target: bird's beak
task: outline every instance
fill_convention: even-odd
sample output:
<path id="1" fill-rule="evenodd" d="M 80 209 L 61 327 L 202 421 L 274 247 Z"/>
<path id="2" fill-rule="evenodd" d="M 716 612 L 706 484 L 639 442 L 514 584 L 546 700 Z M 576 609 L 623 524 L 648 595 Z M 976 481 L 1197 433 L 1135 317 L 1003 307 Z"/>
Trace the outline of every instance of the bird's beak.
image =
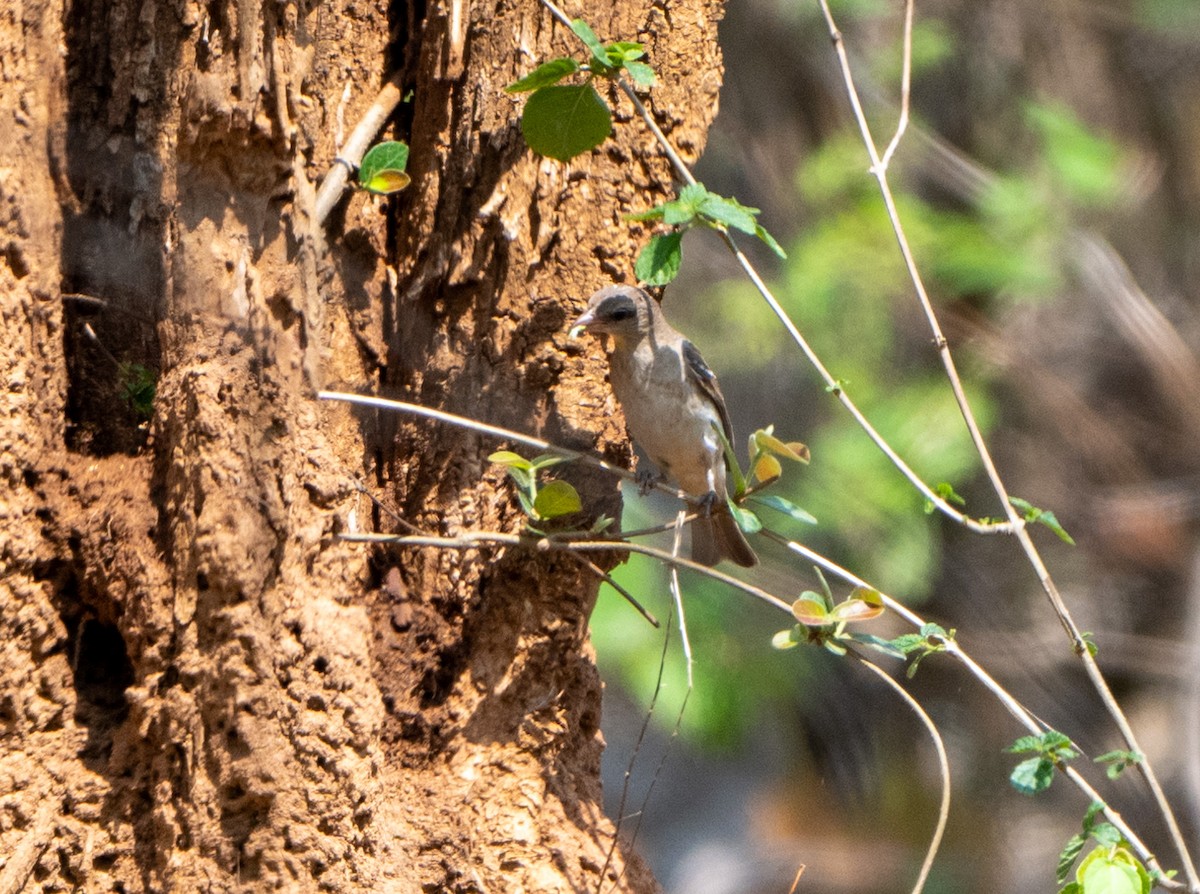
<path id="1" fill-rule="evenodd" d="M 577 338 L 580 334 L 588 329 L 596 320 L 595 314 L 593 309 L 589 309 L 574 322 L 569 331 L 569 338 Z"/>

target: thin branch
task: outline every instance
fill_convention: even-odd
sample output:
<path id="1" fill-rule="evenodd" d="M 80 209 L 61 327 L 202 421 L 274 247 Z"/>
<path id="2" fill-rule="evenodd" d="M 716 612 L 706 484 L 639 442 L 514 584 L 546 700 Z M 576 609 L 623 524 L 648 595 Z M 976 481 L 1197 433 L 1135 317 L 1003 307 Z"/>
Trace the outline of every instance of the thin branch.
<path id="1" fill-rule="evenodd" d="M 603 582 L 608 584 L 620 595 L 653 626 L 657 629 L 661 626 L 656 617 L 645 608 L 633 595 L 606 572 L 590 560 L 578 555 L 571 553 L 580 563 L 599 578 Z"/>
<path id="2" fill-rule="evenodd" d="M 944 742 L 933 721 L 914 697 L 894 679 L 876 664 L 851 649 L 851 654 L 869 670 L 874 673 L 897 693 L 920 719 L 928 731 L 936 749 L 942 786 L 937 823 L 918 877 L 913 889 L 913 894 L 919 894 L 923 891 L 943 837 L 948 819 L 951 794 L 950 768 Z"/>
<path id="3" fill-rule="evenodd" d="M 903 66 L 901 82 L 901 99 L 900 112 L 896 131 L 881 159 L 881 167 L 886 170 L 906 130 L 909 121 L 912 57 L 912 38 L 915 0 L 906 0 L 903 42 Z"/>
<path id="4" fill-rule="evenodd" d="M 847 92 L 888 216 L 909 276 L 933 337 L 949 383 L 973 444 L 995 493 L 1024 552 L 1098 695 L 1130 750 L 1145 755 L 1128 720 L 1108 685 L 1016 509 L 1012 504 L 1005 484 L 998 471 L 966 395 L 960 376 L 907 239 L 887 177 L 886 167 L 880 157 L 861 104 L 842 37 L 826 0 L 819 0 L 839 62 Z M 1138 765 L 1167 824 L 1191 888 L 1200 892 L 1200 880 L 1174 813 L 1149 759 L 1145 757 Z"/>
<path id="5" fill-rule="evenodd" d="M 397 71 L 392 74 L 352 132 L 330 170 L 320 185 L 315 202 L 315 215 L 318 225 L 323 224 L 339 201 L 347 184 L 352 169 L 357 167 L 368 148 L 401 100 L 401 72 Z"/>
<path id="6" fill-rule="evenodd" d="M 318 399 L 331 400 L 361 405 L 383 410 L 401 412 L 426 418 L 474 431 L 502 440 L 512 441 L 563 457 L 568 460 L 576 460 L 630 481 L 637 482 L 637 474 L 591 454 L 559 446 L 545 440 L 443 411 L 415 404 L 358 394 L 328 391 L 320 391 L 317 395 Z M 669 495 L 686 500 L 687 494 L 656 481 L 652 487 Z"/>
<path id="7" fill-rule="evenodd" d="M 678 617 L 682 650 L 685 658 L 687 678 L 687 687 L 689 694 L 693 687 L 693 656 L 687 630 L 686 621 L 681 589 L 678 576 L 678 565 L 671 564 L 669 572 L 670 580 L 670 590 Z M 682 535 L 686 514 L 686 510 L 681 509 L 677 516 L 671 555 L 677 559 L 680 554 L 682 543 Z"/>

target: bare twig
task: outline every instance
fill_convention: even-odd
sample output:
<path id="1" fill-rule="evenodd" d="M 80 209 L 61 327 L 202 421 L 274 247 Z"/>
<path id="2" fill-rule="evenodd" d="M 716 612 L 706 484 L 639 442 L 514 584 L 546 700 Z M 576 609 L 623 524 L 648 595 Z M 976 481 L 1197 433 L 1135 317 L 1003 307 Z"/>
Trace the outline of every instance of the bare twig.
<path id="1" fill-rule="evenodd" d="M 315 202 L 315 215 L 318 226 L 323 224 L 339 201 L 347 184 L 350 173 L 361 161 L 366 151 L 401 99 L 401 72 L 393 73 L 349 137 L 334 164 L 321 183 Z"/>
<path id="2" fill-rule="evenodd" d="M 576 460 L 630 481 L 637 482 L 636 474 L 591 454 L 559 446 L 545 440 L 443 411 L 415 404 L 358 394 L 328 391 L 319 391 L 318 398 L 362 405 L 389 411 L 401 412 L 434 420 L 475 431 L 498 439 L 517 442 L 544 452 L 550 452 L 570 460 Z M 671 488 L 659 481 L 653 484 L 654 489 L 686 501 L 687 496 L 684 492 Z"/>
<path id="3" fill-rule="evenodd" d="M 933 721 L 914 697 L 894 679 L 873 662 L 852 650 L 851 653 L 869 670 L 874 673 L 896 692 L 919 718 L 928 731 L 936 749 L 942 785 L 937 823 L 912 893 L 919 894 L 923 891 L 943 837 L 948 819 L 951 793 L 950 768 L 944 742 Z"/>
<path id="4" fill-rule="evenodd" d="M 903 56 L 901 86 L 901 102 L 898 123 L 893 137 L 883 155 L 880 164 L 886 170 L 894 153 L 898 147 L 908 125 L 910 104 L 912 56 L 912 38 L 915 0 L 906 0 L 903 43 Z"/>
<path id="5" fill-rule="evenodd" d="M 585 567 L 603 581 L 608 584 L 616 591 L 655 628 L 659 628 L 660 624 L 653 614 L 648 611 L 629 591 L 593 562 L 582 556 L 575 556 Z"/>

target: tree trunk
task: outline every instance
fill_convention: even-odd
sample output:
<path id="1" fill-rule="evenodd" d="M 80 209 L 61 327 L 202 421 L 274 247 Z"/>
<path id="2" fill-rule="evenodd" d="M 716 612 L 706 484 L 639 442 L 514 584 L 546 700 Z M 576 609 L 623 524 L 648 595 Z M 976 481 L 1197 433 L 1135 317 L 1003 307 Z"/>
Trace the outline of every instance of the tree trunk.
<path id="1" fill-rule="evenodd" d="M 630 278 L 638 234 L 621 217 L 669 195 L 669 168 L 615 91 L 616 133 L 602 148 L 567 165 L 532 156 L 519 137 L 519 103 L 501 89 L 538 62 L 579 49 L 535 0 L 433 5 L 159 0 L 16 0 L 0 12 L 3 368 L 7 395 L 0 421 L 0 645 L 4 670 L 0 702 L 0 892 L 79 890 L 583 891 L 597 889 L 613 836 L 599 799 L 600 689 L 585 631 L 598 583 L 570 555 L 370 549 L 338 540 L 344 530 L 397 529 L 392 512 L 426 533 L 517 529 L 522 522 L 501 474 L 485 457 L 501 445 L 459 430 L 316 403 L 318 384 L 400 397 L 624 458 L 628 453 L 595 346 L 569 343 L 565 326 L 594 287 Z M 585 13 L 602 38 L 644 40 L 661 79 L 652 96 L 658 119 L 689 159 L 698 155 L 717 104 L 716 0 L 643 7 L 627 1 Z M 412 186 L 389 204 L 356 193 L 324 228 L 313 219 L 313 187 L 391 69 L 404 73 L 398 136 L 410 139 Z M 568 468 L 592 516 L 619 512 L 614 482 Z M 607 870 L 622 891 L 656 888 L 637 856 L 618 850 Z M 150 417 L 146 382 L 158 381 Z"/>

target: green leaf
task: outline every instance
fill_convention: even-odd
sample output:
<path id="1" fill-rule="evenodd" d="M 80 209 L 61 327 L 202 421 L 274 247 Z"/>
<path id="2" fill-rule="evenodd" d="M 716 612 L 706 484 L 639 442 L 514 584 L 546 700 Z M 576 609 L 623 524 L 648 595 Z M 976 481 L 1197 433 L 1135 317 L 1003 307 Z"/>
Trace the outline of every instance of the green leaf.
<path id="1" fill-rule="evenodd" d="M 525 514 L 530 518 L 535 518 L 537 517 L 532 503 L 527 493 L 524 489 L 518 489 L 517 494 L 519 502 Z M 511 475 L 512 470 L 509 471 Z"/>
<path id="2" fill-rule="evenodd" d="M 676 199 L 668 202 L 663 205 L 665 223 L 676 226 L 691 223 L 697 217 L 704 202 L 710 195 L 702 184 L 697 183 L 684 186 L 680 191 Z"/>
<path id="3" fill-rule="evenodd" d="M 549 520 L 579 512 L 582 508 L 581 500 L 575 488 L 567 482 L 559 480 L 554 480 L 547 483 L 540 488 L 534 501 L 533 508 L 537 518 L 544 520 Z"/>
<path id="4" fill-rule="evenodd" d="M 364 156 L 359 167 L 358 180 L 361 187 L 375 194 L 386 194 L 398 191 L 408 185 L 410 179 L 405 170 L 409 154 L 409 147 L 402 141 L 387 141 L 373 146 Z"/>
<path id="5" fill-rule="evenodd" d="M 645 89 L 652 87 L 656 81 L 656 76 L 654 71 L 650 65 L 641 62 L 633 61 L 626 61 L 624 66 L 636 86 Z"/>
<path id="6" fill-rule="evenodd" d="M 520 493 L 529 494 L 534 488 L 534 480 L 533 473 L 527 468 L 513 465 L 508 468 L 508 473 L 517 485 Z"/>
<path id="7" fill-rule="evenodd" d="M 569 458 L 556 454 L 540 454 L 530 461 L 530 468 L 537 471 L 561 464 L 569 461 Z"/>
<path id="8" fill-rule="evenodd" d="M 786 259 L 787 255 L 785 251 L 775 238 L 761 225 L 756 225 L 754 233 L 767 247 L 781 259 Z"/>
<path id="9" fill-rule="evenodd" d="M 767 428 L 755 431 L 751 436 L 752 452 L 765 451 L 788 459 L 796 462 L 809 463 L 811 458 L 809 448 L 801 442 L 784 442 L 772 434 L 773 425 Z"/>
<path id="10" fill-rule="evenodd" d="M 598 63 L 601 68 L 607 68 L 611 67 L 605 47 L 587 23 L 582 18 L 576 18 L 571 23 L 571 30 L 581 39 L 591 52 L 593 58 L 593 62 Z"/>
<path id="11" fill-rule="evenodd" d="M 640 59 L 645 56 L 644 45 L 638 42 L 628 41 L 616 41 L 607 45 L 606 49 L 607 57 L 612 61 L 614 65 L 623 64 Z"/>
<path id="12" fill-rule="evenodd" d="M 488 458 L 489 462 L 498 464 L 513 468 L 522 468 L 527 470 L 532 468 L 532 463 L 528 460 L 512 451 L 502 450 L 492 453 Z"/>
<path id="13" fill-rule="evenodd" d="M 552 86 L 564 78 L 579 71 L 581 66 L 575 59 L 568 57 L 561 57 L 544 63 L 525 76 L 504 88 L 507 93 L 518 93 L 532 91 Z"/>
<path id="14" fill-rule="evenodd" d="M 830 614 L 823 599 L 815 593 L 806 590 L 791 606 L 792 613 L 800 623 L 809 627 L 822 627 L 831 623 Z"/>
<path id="15" fill-rule="evenodd" d="M 1120 832 L 1116 827 L 1109 823 L 1099 823 L 1092 828 L 1090 833 L 1092 838 L 1102 845 L 1110 848 L 1115 847 L 1122 841 L 1122 836 Z"/>
<path id="16" fill-rule="evenodd" d="M 1013 742 L 1014 743 L 1003 750 L 1008 753 L 1017 753 L 1042 752 L 1042 743 L 1040 737 L 1028 735 L 1019 738 Z"/>
<path id="17" fill-rule="evenodd" d="M 1084 894 L 1149 894 L 1150 888 L 1149 876 L 1136 858 L 1123 847 L 1113 849 L 1097 846 L 1080 864 L 1076 877 Z"/>
<path id="18" fill-rule="evenodd" d="M 532 150 L 542 155 L 562 161 L 567 161 L 600 145 L 611 134 L 612 124 L 609 108 L 592 85 L 588 84 L 544 87 L 534 92 L 526 103 L 521 125 L 527 143 Z"/>
<path id="19" fill-rule="evenodd" d="M 682 261 L 681 242 L 683 233 L 679 232 L 654 235 L 639 255 L 635 265 L 635 273 L 639 279 L 649 285 L 660 286 L 669 284 L 678 274 Z"/>
<path id="20" fill-rule="evenodd" d="M 760 519 L 752 512 L 737 506 L 729 501 L 729 507 L 740 529 L 744 532 L 750 534 L 757 533 L 762 530 L 762 524 Z"/>
<path id="21" fill-rule="evenodd" d="M 784 650 L 796 647 L 800 642 L 798 626 L 789 629 L 780 631 L 773 636 L 771 641 L 772 647 L 780 650 Z"/>
<path id="22" fill-rule="evenodd" d="M 903 652 L 894 646 L 892 642 L 875 635 L 856 632 L 846 633 L 846 638 L 873 648 L 891 657 L 901 659 L 905 657 Z"/>
<path id="23" fill-rule="evenodd" d="M 1044 757 L 1034 757 L 1021 762 L 1015 767 L 1010 776 L 1010 781 L 1013 787 L 1023 794 L 1032 795 L 1047 789 L 1052 784 L 1055 766 L 1052 761 Z"/>
<path id="24" fill-rule="evenodd" d="M 759 209 L 741 205 L 737 200 L 708 192 L 699 206 L 699 213 L 707 219 L 749 234 L 754 234 L 757 227 L 755 216 L 760 213 Z"/>
<path id="25" fill-rule="evenodd" d="M 1082 833 L 1078 833 L 1069 840 L 1060 853 L 1056 870 L 1056 883 L 1062 886 L 1068 877 L 1071 869 L 1086 843 L 1087 839 Z"/>
<path id="26" fill-rule="evenodd" d="M 818 524 L 817 519 L 791 501 L 777 495 L 770 494 L 766 495 L 756 495 L 749 498 L 751 502 L 761 504 L 787 515 L 796 520 L 809 524 Z"/>
<path id="27" fill-rule="evenodd" d="M 1140 763 L 1145 758 L 1141 753 L 1127 750 L 1114 750 L 1094 758 L 1094 763 L 1107 764 L 1106 773 L 1109 779 L 1115 780 L 1130 766 Z"/>
<path id="28" fill-rule="evenodd" d="M 834 622 L 856 622 L 870 620 L 880 616 L 885 610 L 876 591 L 855 590 L 855 595 L 838 604 L 830 613 L 830 619 Z"/>
<path id="29" fill-rule="evenodd" d="M 1049 528 L 1063 541 L 1069 545 L 1075 546 L 1075 542 L 1069 533 L 1065 530 L 1051 511 L 1043 511 L 1037 520 L 1037 522 L 1044 525 Z"/>

